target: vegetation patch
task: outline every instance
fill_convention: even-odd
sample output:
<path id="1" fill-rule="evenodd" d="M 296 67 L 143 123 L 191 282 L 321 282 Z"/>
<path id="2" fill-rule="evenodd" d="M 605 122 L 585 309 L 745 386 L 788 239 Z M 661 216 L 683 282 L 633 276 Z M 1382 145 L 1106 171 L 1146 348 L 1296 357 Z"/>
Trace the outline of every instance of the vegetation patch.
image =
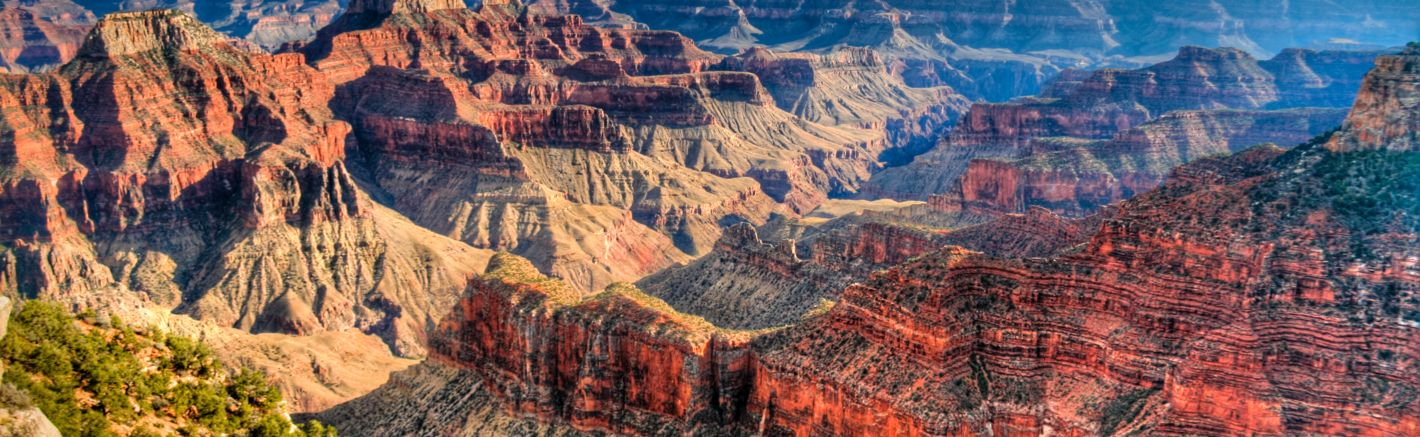
<path id="1" fill-rule="evenodd" d="M 1155 388 L 1147 388 L 1134 391 L 1116 398 L 1103 409 L 1100 426 L 1100 435 L 1106 436 L 1111 435 L 1122 425 L 1128 424 L 1138 417 L 1149 397 L 1159 390 Z"/>
<path id="2" fill-rule="evenodd" d="M 56 304 L 28 300 L 12 316 L 7 337 L 0 341 L 0 356 L 5 362 L 4 381 L 21 394 L 5 394 L 7 404 L 34 403 L 64 435 L 83 436 L 147 435 L 334 436 L 335 430 L 313 421 L 297 427 L 285 416 L 281 394 L 260 372 L 246 369 L 231 371 L 219 363 L 205 344 L 183 337 L 165 335 L 152 329 L 136 330 L 116 319 L 101 321 L 90 312 L 76 318 Z"/>

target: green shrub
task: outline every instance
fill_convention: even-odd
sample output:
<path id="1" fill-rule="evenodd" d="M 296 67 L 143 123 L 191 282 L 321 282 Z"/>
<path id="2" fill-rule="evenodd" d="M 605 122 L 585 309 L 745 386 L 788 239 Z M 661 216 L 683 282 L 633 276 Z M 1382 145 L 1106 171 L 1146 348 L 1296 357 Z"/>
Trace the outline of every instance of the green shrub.
<path id="1" fill-rule="evenodd" d="M 0 403 L 15 405 L 34 403 L 64 435 L 102 436 L 115 434 L 116 424 L 133 430 L 131 435 L 151 435 L 156 433 L 145 426 L 133 428 L 134 424 L 154 422 L 169 423 L 182 435 L 333 436 L 335 430 L 315 422 L 296 427 L 283 415 L 281 394 L 261 372 L 247 369 L 231 372 L 219 363 L 210 347 L 198 341 L 171 335 L 141 335 L 115 318 L 103 321 L 91 313 L 80 321 L 56 304 L 28 300 L 11 317 L 8 334 L 0 342 L 0 358 L 6 362 L 5 385 L 0 386 Z"/>

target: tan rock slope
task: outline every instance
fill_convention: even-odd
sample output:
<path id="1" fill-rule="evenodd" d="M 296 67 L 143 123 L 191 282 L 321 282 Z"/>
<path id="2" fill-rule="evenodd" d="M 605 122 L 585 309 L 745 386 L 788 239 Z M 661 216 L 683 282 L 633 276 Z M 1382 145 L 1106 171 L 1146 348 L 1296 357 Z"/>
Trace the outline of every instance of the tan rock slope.
<path id="1" fill-rule="evenodd" d="M 671 267 L 637 282 L 637 286 L 682 312 L 700 316 L 719 326 L 740 329 L 760 329 L 800 323 L 804 317 L 831 307 L 841 291 L 853 283 L 867 280 L 873 272 L 950 245 L 1008 258 L 1048 256 L 1086 241 L 1090 230 L 1081 221 L 1063 218 L 1037 207 L 1024 214 L 1009 214 L 971 226 L 951 217 L 960 213 L 928 207 L 909 206 L 881 212 L 869 211 L 846 216 L 813 226 L 796 237 L 777 240 L 763 239 L 748 223 L 729 228 L 711 253 L 684 266 Z"/>
<path id="2" fill-rule="evenodd" d="M 0 96 L 8 109 L 0 128 L 12 140 L 0 145 L 0 200 L 1 283 L 5 292 L 100 306 L 109 301 L 132 301 L 169 309 L 220 325 L 258 332 L 308 333 L 356 329 L 382 337 L 399 354 L 419 354 L 435 308 L 447 307 L 470 272 L 476 271 L 488 254 L 420 228 L 372 200 L 350 174 L 343 160 L 349 125 L 335 119 L 326 105 L 336 89 L 297 54 L 269 55 L 245 50 L 186 14 L 168 11 L 112 14 L 97 24 L 76 59 L 52 74 L 3 76 Z"/>
<path id="3" fill-rule="evenodd" d="M 667 32 L 595 28 L 575 16 L 532 15 L 519 3 L 486 3 L 476 12 L 453 2 L 401 2 L 359 2 L 301 51 L 339 86 L 333 108 L 354 125 L 360 158 L 372 180 L 397 209 L 422 226 L 479 247 L 513 251 L 580 288 L 594 290 L 616 281 L 629 281 L 709 251 L 724 225 L 742 221 L 762 224 L 771 213 L 805 213 L 833 193 L 853 193 L 878 165 L 878 157 L 892 145 L 887 131 L 909 136 L 918 128 L 904 125 L 915 116 L 906 104 L 933 103 L 928 111 L 950 114 L 961 99 L 947 90 L 925 91 L 857 116 L 822 125 L 782 110 L 754 73 L 711 69 L 721 57 L 702 51 L 682 36 Z M 880 65 L 868 63 L 863 74 L 886 74 Z"/>

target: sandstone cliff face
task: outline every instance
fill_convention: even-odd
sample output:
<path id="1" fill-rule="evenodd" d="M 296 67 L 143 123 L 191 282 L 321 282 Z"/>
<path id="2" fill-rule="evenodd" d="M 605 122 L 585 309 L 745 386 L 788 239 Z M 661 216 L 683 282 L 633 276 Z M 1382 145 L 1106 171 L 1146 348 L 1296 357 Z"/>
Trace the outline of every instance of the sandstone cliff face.
<path id="1" fill-rule="evenodd" d="M 1329 149 L 1324 137 L 1288 151 L 1267 145 L 1223 158 L 1204 158 L 1178 168 L 1161 187 L 1126 202 L 1099 221 L 1089 242 L 1047 258 L 1002 259 L 954 247 L 911 259 L 848 288 L 834 307 L 794 327 L 758 333 L 720 331 L 622 287 L 589 300 L 522 267 L 498 269 L 471 284 L 466 297 L 434 337 L 436 356 L 401 387 L 388 387 L 335 411 L 373 412 L 368 403 L 388 392 L 447 393 L 429 384 L 471 381 L 478 401 L 457 403 L 483 414 L 533 417 L 578 431 L 635 433 L 738 432 L 768 435 L 1133 435 L 1286 435 L 1305 434 L 1412 435 L 1420 431 L 1420 372 L 1416 371 L 1420 333 L 1420 221 L 1416 221 L 1420 156 L 1410 149 Z M 442 409 L 416 426 L 456 433 L 477 428 L 441 418 L 465 417 Z M 328 418 L 355 427 L 379 418 L 338 413 Z M 1408 66 L 1420 60 L 1405 56 L 1384 60 L 1372 80 L 1388 78 L 1386 61 Z M 415 428 L 390 427 L 376 433 L 403 434 Z"/>
<path id="2" fill-rule="evenodd" d="M 886 131 L 894 148 L 884 160 L 893 165 L 922 152 L 967 109 L 966 99 L 948 87 L 913 88 L 888 69 L 881 55 L 869 49 L 844 47 L 822 55 L 799 53 L 776 53 L 767 49 L 755 48 L 736 56 L 726 58 L 716 68 L 753 72 L 771 93 L 779 107 L 809 121 L 839 126 L 851 126 Z"/>
<path id="3" fill-rule="evenodd" d="M 336 89 L 297 54 L 265 55 L 231 45 L 227 38 L 179 11 L 113 14 L 98 23 L 75 59 L 52 74 L 4 76 L 0 97 L 12 111 L 0 126 L 9 139 L 0 150 L 3 232 L 5 292 L 99 306 L 106 300 L 140 302 L 173 309 L 216 324 L 261 332 L 308 333 L 355 328 L 381 336 L 398 353 L 416 355 L 435 309 L 451 302 L 459 286 L 487 254 L 421 229 L 370 199 L 343 164 L 348 125 L 335 119 L 326 106 Z"/>
<path id="4" fill-rule="evenodd" d="M 221 1 L 166 0 L 8 0 L 0 4 L 0 43 L 0 69 L 12 72 L 43 70 L 59 66 L 73 58 L 88 31 L 100 17 L 114 12 L 150 10 L 167 8 L 181 10 L 227 34 L 265 48 L 274 49 L 288 42 L 306 40 L 340 13 L 342 2 L 335 0 L 294 0 L 272 1 L 239 0 Z"/>
<path id="5" fill-rule="evenodd" d="M 997 104 L 976 104 L 938 145 L 906 166 L 877 173 L 862 191 L 866 194 L 918 200 L 941 193 L 970 207 L 1019 212 L 1029 205 L 1038 205 L 1076 216 L 1156 186 L 1170 168 L 1198 157 L 1227 152 L 1266 142 L 1291 146 L 1337 125 L 1341 110 L 1297 109 L 1309 105 L 1335 105 L 1355 94 L 1336 90 L 1359 82 L 1373 53 L 1349 53 L 1291 50 L 1261 63 L 1240 50 L 1185 47 L 1172 60 L 1137 70 L 1102 70 L 1091 73 L 1071 72 L 1062 75 L 1039 96 Z"/>
<path id="6" fill-rule="evenodd" d="M 663 303 L 626 285 L 617 285 L 600 294 L 582 299 L 564 285 L 541 276 L 528 262 L 508 256 L 500 256 L 492 262 L 487 276 L 472 283 L 464 299 L 431 337 L 431 348 L 438 351 L 441 363 L 470 368 L 486 376 L 504 374 L 512 377 L 484 379 L 490 394 L 509 401 L 505 407 L 514 412 L 565 419 L 575 429 L 599 429 L 628 434 L 654 434 L 682 427 L 678 417 L 703 417 L 706 428 L 731 421 L 744 394 L 741 390 L 749 376 L 748 334 L 721 330 L 697 318 L 676 313 Z"/>
<path id="7" fill-rule="evenodd" d="M 781 50 L 828 51 L 840 46 L 869 47 L 900 63 L 899 73 L 913 86 L 947 84 L 972 97 L 998 101 L 1038 93 L 1042 85 L 1062 69 L 1122 61 L 1118 56 L 1159 55 L 1188 45 L 1238 47 L 1254 54 L 1272 54 L 1289 47 L 1316 46 L 1329 40 L 1365 42 L 1373 47 L 1393 46 L 1415 35 L 1417 12 L 1402 1 L 1376 2 L 1359 5 L 1291 5 L 1285 2 L 1176 2 L 1163 7 L 1130 0 L 1009 2 L 1005 1 L 935 2 L 896 0 L 866 3 L 823 0 L 735 2 L 718 0 L 688 1 L 540 0 L 531 3 L 539 10 L 582 11 L 600 15 L 621 13 L 652 28 L 677 30 L 716 52 L 735 53 L 757 45 Z M 1354 26 L 1355 22 L 1373 20 L 1378 26 Z"/>
<path id="8" fill-rule="evenodd" d="M 1394 56 L 1383 56 L 1377 59 L 1375 69 L 1367 75 L 1341 133 L 1326 146 L 1333 151 L 1366 150 L 1414 151 L 1420 148 L 1420 107 L 1420 44 L 1410 43 L 1401 54 Z"/>
<path id="9" fill-rule="evenodd" d="M 92 0 L 66 0 L 76 2 L 99 16 L 122 11 L 139 11 L 163 8 L 180 10 L 190 14 L 207 24 L 235 38 L 242 39 L 266 48 L 276 48 L 287 42 L 307 39 L 338 15 L 344 2 L 336 0 L 215 0 L 211 1 L 193 0 L 134 0 L 114 1 Z M 56 0 L 42 0 L 48 2 Z"/>
<path id="10" fill-rule="evenodd" d="M 953 212 L 932 210 L 927 217 L 896 211 L 879 214 L 869 212 L 843 217 L 818 225 L 798 238 L 765 242 L 748 223 L 729 228 L 711 253 L 687 265 L 666 269 L 637 282 L 637 286 L 681 312 L 703 317 L 717 326 L 739 329 L 759 329 L 790 325 L 831 307 L 841 291 L 853 283 L 865 280 L 875 271 L 954 244 L 994 256 L 1014 258 L 1051 255 L 1060 250 L 1084 242 L 1088 234 L 1079 221 L 1065 219 L 1037 207 L 1026 214 L 1009 214 L 980 224 L 949 228 L 934 227 L 934 215 L 950 216 Z"/>
<path id="11" fill-rule="evenodd" d="M 420 225 L 476 246 L 513 251 L 582 289 L 595 290 L 617 281 L 629 281 L 709 251 L 724 225 L 742 221 L 762 224 L 772 212 L 806 212 L 833 193 L 852 193 L 876 169 L 878 157 L 892 145 L 886 131 L 908 134 L 920 128 L 906 126 L 910 102 L 960 99 L 946 90 L 889 103 L 898 115 L 864 114 L 861 122 L 835 119 L 824 125 L 784 111 L 754 73 L 710 69 L 721 57 L 700 50 L 689 40 L 674 33 L 591 27 L 576 16 L 530 15 L 518 2 L 486 4 L 477 12 L 449 2 L 359 2 L 301 51 L 311 56 L 309 63 L 336 81 L 338 90 L 331 106 L 354 125 L 358 161 L 396 208 Z"/>

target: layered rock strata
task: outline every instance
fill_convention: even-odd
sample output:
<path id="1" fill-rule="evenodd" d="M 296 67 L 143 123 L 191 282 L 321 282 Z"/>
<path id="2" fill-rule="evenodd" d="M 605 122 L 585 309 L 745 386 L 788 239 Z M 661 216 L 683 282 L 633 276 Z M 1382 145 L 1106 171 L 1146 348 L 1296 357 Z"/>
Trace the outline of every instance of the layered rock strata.
<path id="1" fill-rule="evenodd" d="M 1033 138 L 1019 155 L 994 158 L 971 159 L 953 187 L 933 198 L 934 203 L 983 214 L 1021 211 L 1037 205 L 1070 216 L 1084 216 L 1106 205 L 1112 204 L 1157 187 L 1174 167 L 1199 158 L 1237 152 L 1254 145 L 1268 143 L 1295 145 L 1339 126 L 1345 115 L 1344 109 L 1317 109 L 1247 111 L 1223 110 L 1174 112 L 1119 134 L 1107 141 L 1060 138 Z"/>
<path id="2" fill-rule="evenodd" d="M 755 74 L 711 68 L 721 60 L 676 33 L 590 27 L 577 16 L 533 15 L 519 2 L 486 3 L 476 12 L 455 3 L 402 0 L 358 2 L 300 51 L 308 55 L 310 64 L 333 79 L 338 89 L 331 106 L 353 124 L 363 170 L 397 208 L 423 226 L 476 246 L 512 251 L 581 288 L 594 291 L 616 281 L 628 281 L 709 251 L 724 225 L 740 222 L 762 223 L 774 212 L 806 212 L 832 194 L 853 193 L 878 166 L 878 157 L 893 145 L 886 130 L 908 131 L 909 102 L 944 102 L 927 111 L 949 112 L 953 106 L 949 90 L 925 91 L 895 105 L 899 115 L 877 113 L 824 125 L 781 110 Z"/>
<path id="3" fill-rule="evenodd" d="M 1293 47 L 1351 47 L 1359 49 L 1393 46 L 1412 38 L 1417 31 L 1417 11 L 1404 2 L 1396 1 L 1341 5 L 1296 5 L 1275 1 L 1257 3 L 1182 1 L 1159 7 L 1139 1 L 937 2 L 894 0 L 868 3 L 833 1 L 679 1 L 540 0 L 533 3 L 542 10 L 591 11 L 598 14 L 622 13 L 653 28 L 677 30 L 715 51 L 734 53 L 758 46 L 797 51 L 830 51 L 842 46 L 867 47 L 889 57 L 901 66 L 897 71 L 912 85 L 948 84 L 972 97 L 998 101 L 1038 93 L 1043 84 L 1065 68 L 1098 65 L 1137 65 L 1139 55 L 1158 56 L 1188 45 L 1239 47 L 1255 55 L 1269 55 Z M 1374 25 L 1355 26 L 1358 21 Z"/>
<path id="4" fill-rule="evenodd" d="M 11 72 L 39 71 L 59 66 L 73 58 L 89 30 L 101 16 L 117 12 L 163 9 L 177 9 L 193 15 L 202 21 L 231 36 L 268 49 L 275 49 L 288 42 L 307 39 L 339 14 L 343 2 L 335 0 L 292 0 L 270 1 L 244 0 L 213 1 L 175 0 L 8 0 L 0 4 L 0 55 L 0 69 Z"/>
<path id="5" fill-rule="evenodd" d="M 304 334 L 355 328 L 382 337 L 393 350 L 408 355 L 422 354 L 422 339 L 437 309 L 451 303 L 464 280 L 489 255 L 420 228 L 371 199 L 345 165 L 345 141 L 351 126 L 335 119 L 327 106 L 336 89 L 297 54 L 269 55 L 248 51 L 188 15 L 171 10 L 112 14 L 98 23 L 75 59 L 52 74 L 0 76 L 0 98 L 9 109 L 0 125 L 9 141 L 0 143 L 0 222 L 0 282 L 6 294 L 60 300 L 97 307 L 126 302 L 172 309 L 215 324 L 253 331 Z"/>
<path id="6" fill-rule="evenodd" d="M 1032 209 L 1026 214 L 1008 214 L 987 222 L 955 228 L 935 228 L 914 216 L 867 213 L 844 217 L 817 226 L 797 238 L 765 242 L 753 228 L 744 223 L 727 230 L 710 254 L 684 266 L 670 268 L 636 282 L 647 293 L 662 299 L 680 312 L 700 316 L 718 326 L 739 329 L 759 329 L 789 325 L 831 307 L 841 291 L 856 282 L 864 281 L 875 271 L 951 245 L 959 246 L 1001 257 L 1047 256 L 1085 241 L 1088 233 L 1079 221 L 1065 219 L 1042 209 Z M 937 214 L 950 215 L 949 210 Z"/>
<path id="7" fill-rule="evenodd" d="M 884 58 L 871 49 L 842 47 L 826 54 L 790 53 L 777 53 L 767 49 L 755 48 L 735 56 L 725 58 L 716 68 L 755 73 L 769 91 L 780 108 L 810 121 L 839 126 L 852 126 L 886 131 L 894 148 L 884 160 L 890 165 L 898 165 L 929 148 L 944 129 L 952 125 L 969 104 L 964 97 L 948 87 L 917 88 L 909 86 L 890 70 Z"/>
<path id="8" fill-rule="evenodd" d="M 471 283 L 463 301 L 434 336 L 435 357 L 398 385 L 334 410 L 331 421 L 355 427 L 379 418 L 338 412 L 370 412 L 387 390 L 448 395 L 446 383 L 470 382 L 474 409 L 415 416 L 397 407 L 385 414 L 404 418 L 374 433 L 401 434 L 427 428 L 459 433 L 474 428 L 450 419 L 475 411 L 554 424 L 561 432 L 674 433 L 736 432 L 769 435 L 1033 435 L 1056 433 L 1071 435 L 1282 435 L 1309 434 L 1410 435 L 1420 432 L 1416 338 L 1420 338 L 1420 222 L 1414 218 L 1420 199 L 1414 188 L 1420 156 L 1408 148 L 1328 147 L 1328 137 L 1288 150 L 1263 146 L 1227 157 L 1201 159 L 1177 169 L 1162 187 L 1130 200 L 1101 222 L 1087 244 L 1051 258 L 1001 259 L 954 247 L 911 259 L 846 289 L 836 306 L 796 326 L 767 332 L 722 331 L 621 286 L 589 300 L 508 261 L 497 261 L 490 275 Z M 1385 57 L 1368 81 L 1403 80 L 1387 65 L 1420 65 L 1420 55 Z M 1353 115 L 1351 127 L 1370 117 L 1405 118 L 1403 104 Z M 1357 100 L 1383 101 L 1404 95 L 1404 90 L 1377 86 Z M 423 398 L 410 408 L 431 407 Z"/>
<path id="9" fill-rule="evenodd" d="M 176 9 L 190 14 L 218 30 L 234 38 L 241 39 L 265 48 L 274 49 L 287 42 L 307 39 L 337 16 L 346 2 L 335 0 L 214 0 L 136 0 L 114 1 L 92 0 L 41 0 L 42 2 L 71 1 L 80 5 L 99 16 L 116 12 L 161 9 Z"/>
<path id="10" fill-rule="evenodd" d="M 978 104 L 932 149 L 908 165 L 878 173 L 862 192 L 866 195 L 919 200 L 941 193 L 961 203 L 979 203 L 990 209 L 1021 212 L 1029 205 L 1041 205 L 1062 213 L 1078 215 L 1153 187 L 1175 166 L 1203 156 L 1236 151 L 1255 144 L 1270 143 L 1291 146 L 1337 125 L 1343 112 L 1339 108 L 1351 99 L 1374 53 L 1290 50 L 1268 61 L 1258 61 L 1240 50 L 1185 47 L 1172 60 L 1137 70 L 1102 70 L 1091 73 L 1069 72 L 1056 79 L 1040 96 L 996 104 Z M 1301 109 L 1318 105 L 1337 109 Z"/>

